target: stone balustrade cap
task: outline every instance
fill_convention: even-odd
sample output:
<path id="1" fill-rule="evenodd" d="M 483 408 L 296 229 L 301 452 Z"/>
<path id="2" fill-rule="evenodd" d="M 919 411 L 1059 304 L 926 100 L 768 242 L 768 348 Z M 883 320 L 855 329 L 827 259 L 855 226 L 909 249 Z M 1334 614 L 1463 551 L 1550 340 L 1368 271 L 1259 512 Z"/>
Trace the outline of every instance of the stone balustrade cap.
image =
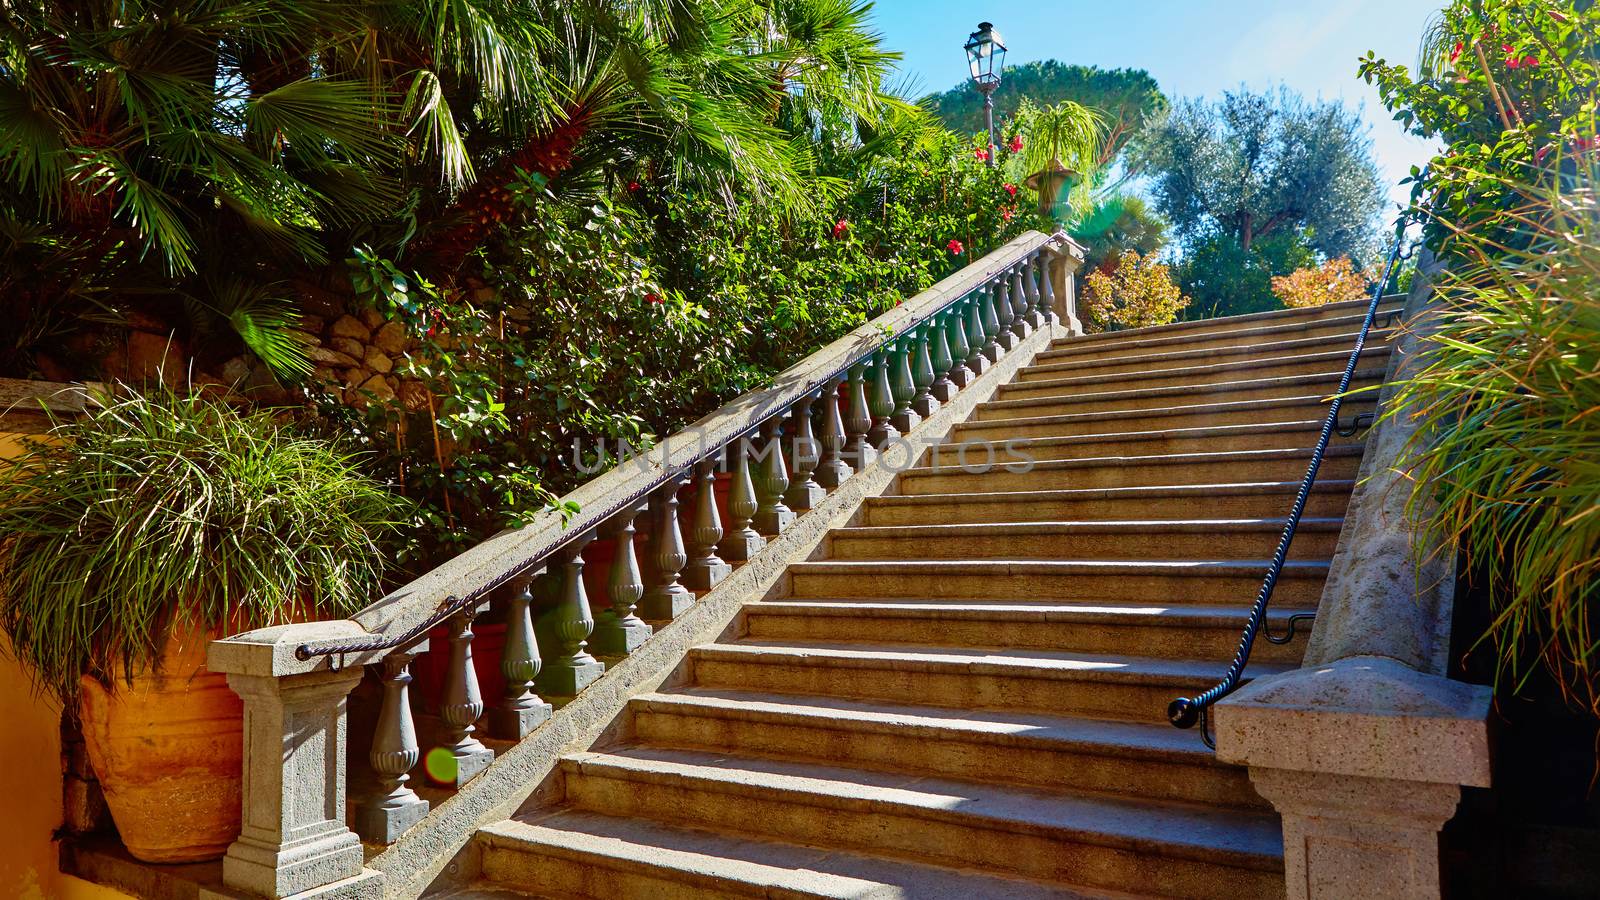
<path id="1" fill-rule="evenodd" d="M 1411 781 L 1488 786 L 1490 775 L 1488 719 L 1491 689 L 1423 673 L 1387 657 L 1352 657 L 1254 680 L 1219 703 L 1214 709 L 1218 758 L 1251 766 Z"/>
<path id="2" fill-rule="evenodd" d="M 300 661 L 294 653 L 300 645 L 316 641 L 370 638 L 371 634 L 355 621 L 347 620 L 324 621 L 271 626 L 213 641 L 209 646 L 207 667 L 213 672 L 264 677 L 278 677 L 328 670 L 329 660 L 323 657 Z M 343 664 L 356 665 L 374 661 L 352 655 Z"/>

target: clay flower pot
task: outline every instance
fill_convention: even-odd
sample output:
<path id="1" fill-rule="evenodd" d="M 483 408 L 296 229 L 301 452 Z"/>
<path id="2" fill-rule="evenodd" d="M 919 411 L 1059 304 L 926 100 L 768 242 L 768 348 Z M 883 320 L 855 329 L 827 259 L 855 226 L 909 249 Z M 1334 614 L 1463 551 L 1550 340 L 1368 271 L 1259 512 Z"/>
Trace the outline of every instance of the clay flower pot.
<path id="1" fill-rule="evenodd" d="M 209 673 L 205 665 L 209 635 L 192 633 L 171 635 L 154 672 L 144 672 L 112 691 L 88 675 L 81 680 L 80 712 L 87 751 L 124 844 L 133 857 L 149 863 L 194 862 L 220 858 L 240 832 L 243 704 L 221 675 Z"/>

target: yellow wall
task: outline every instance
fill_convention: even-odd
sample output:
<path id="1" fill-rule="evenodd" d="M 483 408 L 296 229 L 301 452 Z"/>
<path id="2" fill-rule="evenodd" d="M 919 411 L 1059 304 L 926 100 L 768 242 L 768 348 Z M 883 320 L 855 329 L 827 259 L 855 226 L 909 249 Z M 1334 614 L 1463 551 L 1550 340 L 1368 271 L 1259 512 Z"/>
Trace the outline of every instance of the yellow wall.
<path id="1" fill-rule="evenodd" d="M 59 872 L 52 833 L 63 822 L 60 729 L 60 709 L 53 701 L 34 695 L 27 673 L 16 663 L 4 638 L 0 636 L 0 722 L 5 723 L 5 737 L 0 740 L 0 830 L 0 897 L 22 900 L 127 900 L 127 895 Z M 0 459 L 19 452 L 18 435 L 0 431 Z"/>
<path id="2" fill-rule="evenodd" d="M 126 895 L 59 872 L 52 832 L 63 822 L 60 732 L 60 712 L 53 702 L 34 696 L 27 673 L 12 659 L 8 646 L 0 662 L 0 722 L 6 722 L 6 739 L 0 741 L 0 771 L 3 775 L 4 808 L 0 815 L 0 897 L 22 900 L 126 900 Z"/>

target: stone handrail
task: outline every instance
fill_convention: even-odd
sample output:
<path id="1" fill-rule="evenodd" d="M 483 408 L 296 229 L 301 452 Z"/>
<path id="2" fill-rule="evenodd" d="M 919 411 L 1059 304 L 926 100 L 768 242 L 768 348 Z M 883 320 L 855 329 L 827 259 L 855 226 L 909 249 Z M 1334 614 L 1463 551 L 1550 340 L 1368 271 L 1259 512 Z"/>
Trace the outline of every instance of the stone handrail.
<path id="1" fill-rule="evenodd" d="M 1073 281 L 1083 250 L 1064 235 L 1027 232 L 778 374 L 768 388 L 747 393 L 561 498 L 579 509 L 566 523 L 554 512 L 527 526 L 495 535 L 346 619 L 274 626 L 212 642 L 208 661 L 246 701 L 243 830 L 223 860 L 224 884 L 231 889 L 279 898 L 349 880 L 345 894 L 365 893 L 362 843 L 390 844 L 427 814 L 430 805 L 406 784 L 422 756 L 408 692 L 410 663 L 435 640 L 447 654 L 438 711 L 443 737 L 428 753 L 430 778 L 460 787 L 485 769 L 495 754 L 474 735 L 483 718 L 496 738 L 521 740 L 549 718 L 551 708 L 589 686 L 606 668 L 588 650 L 613 659 L 627 655 L 653 632 L 646 620 L 669 621 L 773 536 L 943 403 L 1035 329 L 1056 326 L 1078 334 Z M 383 688 L 368 761 L 382 788 L 356 804 L 351 824 L 346 822 L 346 704 L 369 666 Z M 472 660 L 473 618 L 493 601 L 505 611 L 504 696 L 484 703 Z M 583 579 L 584 548 L 599 537 L 615 547 L 606 585 L 610 608 L 591 614 Z M 677 513 L 686 483 L 693 512 L 687 547 Z M 646 522 L 645 567 L 635 554 L 635 520 Z M 727 497 L 718 492 L 718 469 L 726 473 Z"/>

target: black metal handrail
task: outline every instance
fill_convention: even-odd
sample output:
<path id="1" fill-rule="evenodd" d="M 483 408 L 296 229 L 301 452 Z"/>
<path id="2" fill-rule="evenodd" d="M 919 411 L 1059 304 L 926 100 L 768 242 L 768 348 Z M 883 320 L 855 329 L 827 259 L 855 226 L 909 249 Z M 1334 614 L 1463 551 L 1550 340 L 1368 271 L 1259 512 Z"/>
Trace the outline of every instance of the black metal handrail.
<path id="1" fill-rule="evenodd" d="M 1175 727 L 1186 729 L 1205 721 L 1211 706 L 1238 688 L 1257 634 L 1262 628 L 1266 612 L 1333 433 L 1338 424 L 1342 401 L 1355 372 L 1386 288 L 1398 264 L 1407 257 L 1403 232 L 1408 217 L 1402 216 L 1394 246 L 1388 258 L 1382 277 L 1376 284 L 1361 328 L 1320 431 L 1315 448 L 1265 577 L 1245 624 L 1238 648 L 1222 679 L 1214 686 L 1196 696 L 1175 698 L 1167 707 L 1167 717 Z M 1291 618 L 1288 634 L 1280 637 L 1268 634 L 1269 643 L 1286 643 L 1294 637 L 1296 622 L 1311 618 L 1314 614 L 1302 613 Z M 1202 726 L 1202 738 L 1209 747 L 1216 748 L 1208 729 Z M 1338 428 L 1341 434 L 1353 434 L 1360 421 L 1359 415 L 1349 430 Z"/>
<path id="2" fill-rule="evenodd" d="M 546 564 L 568 545 L 629 507 L 639 504 L 663 486 L 686 478 L 695 467 L 744 437 L 802 397 L 819 396 L 829 383 L 839 380 L 879 351 L 883 346 L 907 334 L 988 285 L 993 277 L 1041 254 L 1059 242 L 1059 232 L 1011 259 L 989 263 L 987 257 L 953 274 L 946 280 L 971 277 L 971 270 L 987 265 L 988 269 L 977 276 L 975 284 L 928 311 L 912 315 L 897 325 L 876 334 L 866 347 L 846 353 L 844 362 L 823 370 L 825 374 L 807 380 L 803 387 L 773 397 L 745 416 L 743 424 L 727 440 L 704 446 L 687 460 L 665 466 L 646 485 L 605 506 L 597 513 L 585 512 L 580 525 L 524 555 L 475 588 L 461 595 L 447 595 L 427 617 L 399 635 L 378 634 L 350 639 L 333 639 L 299 644 L 293 653 L 298 660 L 392 650 L 410 645 L 460 611 L 481 605 L 486 598 L 517 578 Z"/>

